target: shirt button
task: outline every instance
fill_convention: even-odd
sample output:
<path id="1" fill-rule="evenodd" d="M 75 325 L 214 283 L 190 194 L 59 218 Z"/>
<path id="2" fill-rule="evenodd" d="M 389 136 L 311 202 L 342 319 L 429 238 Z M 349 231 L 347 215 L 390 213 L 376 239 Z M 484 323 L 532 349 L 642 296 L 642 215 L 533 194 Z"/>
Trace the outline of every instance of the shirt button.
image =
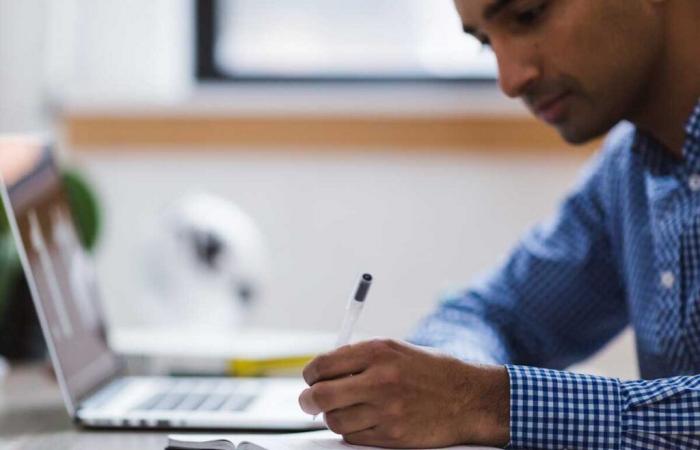
<path id="1" fill-rule="evenodd" d="M 699 191 L 700 189 L 700 174 L 694 174 L 690 176 L 688 180 L 688 184 L 689 188 L 693 191 Z"/>
<path id="2" fill-rule="evenodd" d="M 661 284 L 666 288 L 672 288 L 675 282 L 675 278 L 672 272 L 668 271 L 666 271 L 661 273 Z"/>

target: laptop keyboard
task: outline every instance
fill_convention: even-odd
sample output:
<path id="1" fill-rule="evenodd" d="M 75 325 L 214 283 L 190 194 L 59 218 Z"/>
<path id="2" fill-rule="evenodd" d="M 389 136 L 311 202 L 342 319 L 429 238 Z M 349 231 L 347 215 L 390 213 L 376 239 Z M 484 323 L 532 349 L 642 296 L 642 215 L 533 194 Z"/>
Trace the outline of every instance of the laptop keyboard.
<path id="1" fill-rule="evenodd" d="M 187 380 L 177 381 L 157 391 L 145 401 L 136 406 L 132 411 L 241 411 L 246 409 L 257 396 L 261 386 L 247 384 L 244 388 L 234 380 L 205 380 Z"/>

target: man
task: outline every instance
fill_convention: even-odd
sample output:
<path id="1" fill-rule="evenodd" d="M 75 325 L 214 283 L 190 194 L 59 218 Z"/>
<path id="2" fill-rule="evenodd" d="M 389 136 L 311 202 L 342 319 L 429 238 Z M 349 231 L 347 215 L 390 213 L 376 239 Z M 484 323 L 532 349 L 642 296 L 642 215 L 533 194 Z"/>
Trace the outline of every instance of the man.
<path id="1" fill-rule="evenodd" d="M 498 61 L 500 87 L 508 96 L 521 98 L 536 116 L 554 126 L 566 141 L 580 144 L 604 133 L 625 119 L 609 136 L 604 147 L 554 219 L 534 229 L 490 277 L 444 301 L 437 311 L 421 324 L 411 341 L 438 348 L 442 354 L 395 341 L 371 341 L 343 347 L 314 359 L 303 372 L 310 387 L 299 396 L 302 408 L 311 414 L 324 413 L 328 426 L 351 443 L 393 447 L 433 447 L 469 443 L 532 449 L 599 449 L 700 448 L 700 309 L 700 0 L 455 0 L 465 31 L 493 48 Z M 573 374 L 560 370 L 598 350 L 629 323 L 635 328 L 642 381 L 622 382 L 616 379 Z"/>

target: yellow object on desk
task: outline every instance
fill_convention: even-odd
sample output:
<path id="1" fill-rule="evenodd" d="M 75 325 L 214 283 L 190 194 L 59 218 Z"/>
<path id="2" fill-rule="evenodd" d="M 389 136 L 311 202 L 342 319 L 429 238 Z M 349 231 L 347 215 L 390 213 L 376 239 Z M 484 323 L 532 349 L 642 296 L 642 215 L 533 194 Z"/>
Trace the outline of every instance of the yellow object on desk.
<path id="1" fill-rule="evenodd" d="M 308 356 L 301 356 L 281 358 L 259 359 L 236 359 L 228 361 L 228 374 L 234 376 L 249 377 L 277 375 L 296 375 L 300 374 L 304 366 L 313 359 L 314 355 Z"/>

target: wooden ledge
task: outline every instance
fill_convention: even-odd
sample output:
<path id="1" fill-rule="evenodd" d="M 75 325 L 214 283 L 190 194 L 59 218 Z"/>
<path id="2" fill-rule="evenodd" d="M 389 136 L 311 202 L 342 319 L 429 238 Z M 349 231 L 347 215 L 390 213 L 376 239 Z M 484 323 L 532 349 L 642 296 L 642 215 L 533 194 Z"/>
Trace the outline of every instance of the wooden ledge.
<path id="1" fill-rule="evenodd" d="M 140 114 L 129 115 L 87 114 L 74 114 L 66 117 L 64 123 L 68 144 L 77 150 L 92 151 L 117 147 L 121 150 L 149 148 L 155 150 L 190 150 L 203 147 L 227 150 L 238 148 L 257 148 L 266 149 L 297 148 L 378 149 L 415 151 L 420 150 L 472 151 L 545 152 L 560 151 L 568 146 L 554 130 L 530 117 L 522 116 L 448 116 L 444 117 L 392 116 L 367 117 L 357 116 L 243 116 Z M 600 145 L 599 140 L 585 146 L 587 150 L 594 150 Z"/>

